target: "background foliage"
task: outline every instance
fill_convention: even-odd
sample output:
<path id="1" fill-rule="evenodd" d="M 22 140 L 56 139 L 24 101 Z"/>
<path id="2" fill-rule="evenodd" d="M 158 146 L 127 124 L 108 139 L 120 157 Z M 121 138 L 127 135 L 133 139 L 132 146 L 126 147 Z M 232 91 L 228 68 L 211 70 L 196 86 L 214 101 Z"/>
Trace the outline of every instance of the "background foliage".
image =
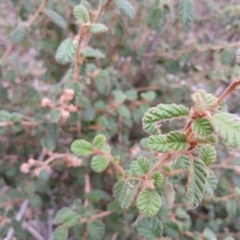
<path id="1" fill-rule="evenodd" d="M 146 145 L 147 134 L 143 129 L 142 118 L 149 108 L 158 104 L 182 104 L 187 107 L 194 105 L 191 96 L 196 90 L 201 88 L 218 96 L 239 73 L 240 68 L 236 63 L 235 52 L 240 45 L 239 24 L 240 6 L 237 1 L 220 1 L 166 0 L 152 1 L 118 0 L 110 1 L 98 21 L 90 29 L 93 34 L 89 45 L 81 51 L 82 61 L 75 82 L 74 63 L 79 25 L 87 22 L 95 15 L 100 4 L 105 4 L 109 1 L 82 1 L 81 6 L 79 0 L 50 0 L 42 3 L 35 0 L 2 0 L 0 18 L 0 42 L 1 56 L 0 91 L 0 239 L 8 239 L 37 239 L 159 239 L 163 237 L 174 239 L 240 239 L 240 211 L 239 188 L 240 182 L 239 151 L 231 149 L 220 141 L 217 146 L 217 160 L 211 167 L 209 193 L 204 194 L 202 201 L 196 209 L 186 209 L 187 201 L 186 194 L 187 176 L 180 174 L 164 180 L 170 170 L 170 166 L 165 166 L 163 174 L 155 173 L 154 181 L 160 185 L 156 189 L 162 196 L 162 205 L 156 216 L 143 218 L 135 206 L 129 206 L 137 190 L 138 181 L 128 181 L 126 191 L 119 195 L 123 185 L 116 167 L 108 165 L 110 148 L 114 157 L 111 161 L 118 163 L 125 169 L 130 168 L 136 175 L 147 174 L 148 166 L 144 159 L 135 161 L 140 154 L 150 158 L 154 155 Z M 239 97 L 236 90 L 227 100 L 229 112 L 239 114 Z M 164 134 L 184 126 L 183 120 L 162 124 L 162 130 Z M 104 152 L 106 156 L 97 155 L 90 161 L 89 154 L 93 151 L 93 147 Z M 158 198 L 152 191 L 146 190 L 142 195 Z M 79 152 L 80 157 L 72 153 L 79 150 L 79 144 L 84 147 L 84 152 Z M 85 140 L 79 140 L 70 148 L 72 141 L 80 138 Z M 187 168 L 182 159 L 180 168 Z M 115 198 L 122 198 L 121 207 Z M 136 204 L 141 209 L 140 198 Z M 153 208 L 145 215 L 152 215 Z M 217 189 L 211 194 L 212 187 Z M 218 181 L 214 178 L 213 174 L 217 175 Z M 127 192 L 130 187 L 132 195 Z M 201 155 L 206 156 L 208 150 Z"/>

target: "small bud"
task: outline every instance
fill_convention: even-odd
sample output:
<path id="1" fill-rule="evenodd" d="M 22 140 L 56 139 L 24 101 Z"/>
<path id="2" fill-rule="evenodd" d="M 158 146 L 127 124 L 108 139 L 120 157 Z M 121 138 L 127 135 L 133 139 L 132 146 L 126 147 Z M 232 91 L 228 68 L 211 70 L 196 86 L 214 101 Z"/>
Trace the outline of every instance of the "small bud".
<path id="1" fill-rule="evenodd" d="M 61 109 L 61 116 L 64 121 L 68 119 L 70 115 L 69 111 L 68 111 Z"/>
<path id="2" fill-rule="evenodd" d="M 73 89 L 64 89 L 64 94 L 67 95 L 72 96 L 73 97 L 75 93 Z"/>
<path id="3" fill-rule="evenodd" d="M 48 107 L 52 106 L 52 101 L 48 98 L 43 98 L 41 103 L 42 107 Z"/>
<path id="4" fill-rule="evenodd" d="M 29 173 L 30 169 L 29 170 L 29 165 L 27 163 L 23 163 L 20 168 L 20 170 L 21 172 L 26 174 Z"/>
<path id="5" fill-rule="evenodd" d="M 71 104 L 68 106 L 67 105 L 67 110 L 70 112 L 76 112 L 77 111 L 77 107 L 75 105 Z"/>
<path id="6" fill-rule="evenodd" d="M 28 160 L 28 164 L 31 166 L 34 166 L 36 162 L 37 161 L 31 158 Z"/>

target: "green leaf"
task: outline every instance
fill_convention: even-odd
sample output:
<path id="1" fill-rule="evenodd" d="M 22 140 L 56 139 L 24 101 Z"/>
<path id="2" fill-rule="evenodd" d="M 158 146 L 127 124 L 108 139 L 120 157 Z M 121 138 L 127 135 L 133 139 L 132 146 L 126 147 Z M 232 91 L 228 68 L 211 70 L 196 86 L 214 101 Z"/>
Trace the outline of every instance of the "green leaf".
<path id="1" fill-rule="evenodd" d="M 208 228 L 205 228 L 203 231 L 202 236 L 203 234 L 204 239 L 209 240 L 217 240 L 217 238 L 213 231 Z"/>
<path id="2" fill-rule="evenodd" d="M 224 240 L 236 240 L 231 236 L 227 236 L 229 237 L 225 237 Z"/>
<path id="3" fill-rule="evenodd" d="M 127 100 L 132 101 L 133 101 L 137 100 L 138 96 L 138 94 L 136 90 L 135 89 L 131 89 L 125 92 Z"/>
<path id="4" fill-rule="evenodd" d="M 10 35 L 10 40 L 15 43 L 18 44 L 22 41 L 24 40 L 26 32 L 25 34 L 25 28 L 21 27 L 22 26 L 17 26 L 12 32 Z"/>
<path id="5" fill-rule="evenodd" d="M 106 55 L 102 53 L 99 49 L 95 49 L 90 47 L 87 47 L 81 50 L 81 55 L 85 57 L 92 58 L 104 58 L 105 56 Z"/>
<path id="6" fill-rule="evenodd" d="M 160 122 L 169 120 L 181 118 L 185 118 L 189 115 L 189 111 L 186 107 L 182 105 L 172 104 L 160 104 L 156 107 L 153 107 L 148 110 L 145 114 L 143 118 L 143 126 L 144 130 L 150 134 L 156 134 L 158 133 L 158 129 L 160 126 Z"/>
<path id="7" fill-rule="evenodd" d="M 119 197 L 119 201 L 122 208 L 128 208 L 131 204 L 137 191 L 140 184 L 140 181 L 135 179 L 127 178 L 129 179 L 126 179 L 123 186 Z"/>
<path id="8" fill-rule="evenodd" d="M 99 23 L 92 23 L 90 26 L 90 32 L 94 34 L 97 34 L 107 32 L 108 30 L 107 26 L 103 24 Z"/>
<path id="9" fill-rule="evenodd" d="M 164 180 L 164 176 L 159 172 L 156 171 L 152 173 L 150 178 L 154 181 L 154 185 L 157 186 L 161 185 L 162 184 Z"/>
<path id="10" fill-rule="evenodd" d="M 238 116 L 229 113 L 221 112 L 222 113 L 218 113 L 213 116 L 212 117 L 211 121 L 215 130 L 220 136 L 223 140 L 227 142 L 228 144 L 234 148 L 236 148 L 240 147 L 240 121 L 238 117 Z"/>
<path id="11" fill-rule="evenodd" d="M 6 121 L 6 122 L 10 120 L 11 116 L 11 115 L 8 111 L 4 110 L 0 110 L 0 121 Z"/>
<path id="12" fill-rule="evenodd" d="M 18 123 L 21 122 L 21 121 L 23 117 L 24 116 L 16 112 L 12 113 L 11 112 L 10 119 L 9 120 L 14 123 Z"/>
<path id="13" fill-rule="evenodd" d="M 167 221 L 165 225 L 164 226 L 164 230 L 167 236 L 168 236 L 174 239 L 179 239 L 179 235 L 180 231 L 179 226 L 176 222 L 171 221 Z"/>
<path id="14" fill-rule="evenodd" d="M 46 149 L 50 151 L 54 151 L 56 147 L 56 144 L 54 139 L 50 136 L 46 136 L 42 138 L 41 141 L 41 146 Z"/>
<path id="15" fill-rule="evenodd" d="M 150 13 L 147 20 L 147 25 L 150 29 L 157 30 L 159 26 L 160 20 L 162 19 L 163 15 L 163 14 L 162 10 L 158 7 L 156 8 L 154 8 Z"/>
<path id="16" fill-rule="evenodd" d="M 121 103 L 123 103 L 125 101 L 126 97 L 126 95 L 122 92 L 124 91 L 119 90 L 115 90 L 112 92 L 114 96 L 116 102 Z"/>
<path id="17" fill-rule="evenodd" d="M 137 224 L 137 230 L 140 236 L 145 238 L 148 240 L 154 240 L 158 239 L 162 236 L 163 230 L 162 223 L 155 217 L 144 217 L 138 221 Z"/>
<path id="18" fill-rule="evenodd" d="M 83 0 L 81 1 L 81 5 L 83 5 L 86 9 L 91 10 L 92 8 L 92 7 L 88 0 Z"/>
<path id="19" fill-rule="evenodd" d="M 137 199 L 137 206 L 140 211 L 146 216 L 152 216 L 156 215 L 161 205 L 161 199 L 157 192 L 155 190 L 144 188 L 140 193 Z"/>
<path id="20" fill-rule="evenodd" d="M 130 18 L 134 18 L 135 14 L 135 10 L 131 3 L 129 1 L 125 0 L 114 0 L 115 4 L 127 14 Z"/>
<path id="21" fill-rule="evenodd" d="M 104 223 L 100 220 L 95 220 L 93 221 L 88 223 L 87 226 L 87 231 L 89 235 L 89 237 L 93 240 L 100 240 L 102 239 L 105 232 L 105 227 Z"/>
<path id="22" fill-rule="evenodd" d="M 202 136 L 204 136 L 204 137 L 209 135 L 213 132 L 213 128 L 210 122 L 207 118 L 198 118 L 197 120 L 192 123 L 192 128 L 195 134 Z"/>
<path id="23" fill-rule="evenodd" d="M 180 0 L 179 7 L 179 12 L 181 20 L 186 27 L 188 27 L 191 22 L 193 21 L 194 17 L 194 5 L 193 0 Z"/>
<path id="24" fill-rule="evenodd" d="M 177 158 L 176 163 L 176 165 L 180 168 L 184 170 L 187 170 L 188 172 L 190 164 L 190 160 L 188 156 L 184 155 L 181 155 L 181 156 Z"/>
<path id="25" fill-rule="evenodd" d="M 113 196 L 117 199 L 119 199 L 121 194 L 121 192 L 123 188 L 125 182 L 124 180 L 120 180 L 116 182 L 113 187 Z"/>
<path id="26" fill-rule="evenodd" d="M 172 131 L 174 132 L 170 132 L 167 136 L 167 142 L 170 149 L 177 151 L 187 150 L 189 147 L 190 146 L 185 135 L 183 133 L 176 131 Z"/>
<path id="27" fill-rule="evenodd" d="M 36 208 L 40 207 L 42 203 L 42 201 L 41 197 L 37 194 L 36 194 L 30 198 L 29 201 L 31 205 L 31 207 Z"/>
<path id="28" fill-rule="evenodd" d="M 75 140 L 71 145 L 71 150 L 74 154 L 78 155 L 87 156 L 92 154 L 94 150 L 92 144 L 90 142 L 83 140 Z"/>
<path id="29" fill-rule="evenodd" d="M 73 40 L 69 38 L 69 39 L 64 40 L 60 45 L 57 50 L 56 55 L 56 59 L 59 63 L 64 64 L 71 62 L 74 56 L 75 56 L 76 50 L 77 48 L 76 43 L 73 42 Z"/>
<path id="30" fill-rule="evenodd" d="M 168 152 L 169 149 L 168 148 L 167 140 L 166 139 L 166 135 L 154 135 L 150 136 L 148 140 L 148 144 L 149 148 L 157 152 L 159 152 L 163 153 Z"/>
<path id="31" fill-rule="evenodd" d="M 109 160 L 105 157 L 101 155 L 97 155 L 93 157 L 91 163 L 91 167 L 93 171 L 98 172 L 98 173 L 103 171 L 107 168 L 109 164 Z"/>
<path id="32" fill-rule="evenodd" d="M 97 148 L 97 149 L 101 149 L 106 143 L 106 137 L 103 135 L 98 135 L 94 138 L 93 142 L 93 146 Z"/>
<path id="33" fill-rule="evenodd" d="M 216 159 L 216 151 L 214 146 L 208 145 L 203 145 L 200 150 L 200 158 L 205 164 L 207 166 L 213 163 Z"/>
<path id="34" fill-rule="evenodd" d="M 148 101 L 153 101 L 156 97 L 157 96 L 155 92 L 153 91 L 147 91 L 149 92 L 144 92 L 140 94 L 141 98 L 142 98 Z"/>
<path id="35" fill-rule="evenodd" d="M 134 175 L 139 176 L 145 175 L 149 171 L 150 167 L 148 159 L 144 157 L 138 157 L 137 160 L 133 161 L 130 166 L 130 168 L 132 172 Z"/>
<path id="36" fill-rule="evenodd" d="M 192 95 L 192 99 L 193 99 L 196 105 L 200 100 L 200 102 L 205 105 L 203 106 L 204 110 L 208 109 L 213 105 L 216 100 L 216 97 L 212 94 L 207 93 L 205 90 L 201 89 L 200 89 Z"/>
<path id="37" fill-rule="evenodd" d="M 45 9 L 45 12 L 44 12 L 55 24 L 64 29 L 66 29 L 68 24 L 67 23 L 65 19 L 60 15 L 56 12 L 50 9 Z"/>
<path id="38" fill-rule="evenodd" d="M 71 227 L 75 225 L 79 220 L 80 217 L 79 217 L 77 213 L 72 210 L 71 208 L 65 207 L 61 209 L 60 209 L 57 213 L 54 219 L 53 218 L 53 223 L 56 224 L 63 224 L 67 227 Z"/>
<path id="39" fill-rule="evenodd" d="M 207 174 L 205 166 L 203 162 L 199 159 L 193 159 L 195 160 L 191 161 L 190 168 L 190 172 L 188 182 L 188 189 L 187 194 L 188 200 L 187 207 L 193 209 L 191 208 L 196 208 L 201 200 L 202 200 L 203 194 L 205 190 L 205 186 L 207 179 Z"/>
<path id="40" fill-rule="evenodd" d="M 67 240 L 68 238 L 68 229 L 64 228 L 66 227 L 60 226 L 56 228 L 53 233 L 53 240 Z"/>
<path id="41" fill-rule="evenodd" d="M 212 171 L 208 169 L 208 174 L 205 189 L 206 187 L 206 191 L 212 195 L 213 195 L 214 190 L 218 187 L 217 186 L 218 181 L 216 176 L 213 171 Z"/>
<path id="42" fill-rule="evenodd" d="M 175 193 L 176 193 L 172 185 L 172 183 L 171 185 L 168 181 L 164 187 L 164 199 L 165 197 L 167 207 L 170 209 L 173 207 L 175 198 Z"/>
<path id="43" fill-rule="evenodd" d="M 90 19 L 89 13 L 85 6 L 81 4 L 81 5 L 76 6 L 74 9 L 74 14 L 75 18 L 81 22 L 82 23 L 87 23 L 91 20 Z"/>
<path id="44" fill-rule="evenodd" d="M 127 119 L 129 119 L 131 117 L 131 113 L 129 109 L 128 109 L 126 105 L 122 105 L 118 107 L 117 111 L 119 114 L 120 115 Z"/>
<path id="45" fill-rule="evenodd" d="M 60 120 L 61 116 L 61 111 L 58 109 L 53 109 L 50 114 L 50 118 L 52 122 L 58 122 Z"/>

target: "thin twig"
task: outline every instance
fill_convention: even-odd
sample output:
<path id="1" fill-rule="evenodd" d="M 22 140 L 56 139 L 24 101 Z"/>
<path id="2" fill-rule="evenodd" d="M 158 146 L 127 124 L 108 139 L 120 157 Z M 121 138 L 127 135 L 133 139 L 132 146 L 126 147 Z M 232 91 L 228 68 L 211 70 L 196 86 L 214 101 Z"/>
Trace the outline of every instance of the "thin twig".
<path id="1" fill-rule="evenodd" d="M 24 200 L 24 201 L 21 206 L 19 211 L 16 217 L 16 220 L 19 221 L 21 220 L 28 206 L 29 202 L 29 200 Z M 10 228 L 7 234 L 5 239 L 3 240 L 11 240 L 14 233 L 14 229 L 12 228 Z M 43 161 L 44 157 L 45 157 L 45 153 L 43 152 L 42 151 L 38 158 L 39 161 Z"/>
<path id="2" fill-rule="evenodd" d="M 35 22 L 39 15 L 44 9 L 49 0 L 44 0 L 32 18 L 27 22 L 25 26 L 28 28 Z M 11 43 L 8 47 L 3 55 L 2 60 L 1 58 L 2 62 L 5 62 L 6 59 L 12 50 L 15 45 L 14 43 Z"/>
<path id="3" fill-rule="evenodd" d="M 85 177 L 85 190 L 84 188 L 85 195 L 90 192 L 91 191 L 90 178 L 88 174 L 86 174 Z M 86 196 L 85 196 L 84 207 L 88 207 L 87 206 L 89 202 Z"/>
<path id="4" fill-rule="evenodd" d="M 44 0 L 34 15 L 28 22 L 26 25 L 28 28 L 36 21 L 39 15 L 40 14 L 41 14 L 45 7 L 48 2 L 48 0 Z"/>
<path id="5" fill-rule="evenodd" d="M 90 218 L 83 218 L 81 219 L 81 223 L 90 222 L 99 218 L 102 218 L 107 216 L 111 214 L 113 212 L 109 211 L 104 211 L 106 212 L 102 212 L 93 216 Z"/>

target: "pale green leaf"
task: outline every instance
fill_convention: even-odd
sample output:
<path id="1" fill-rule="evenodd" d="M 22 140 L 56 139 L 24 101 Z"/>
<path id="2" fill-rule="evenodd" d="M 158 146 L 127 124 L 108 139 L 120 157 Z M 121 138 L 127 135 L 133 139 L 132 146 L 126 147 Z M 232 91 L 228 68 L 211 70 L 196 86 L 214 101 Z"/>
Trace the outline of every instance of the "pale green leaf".
<path id="1" fill-rule="evenodd" d="M 134 18 L 135 14 L 135 10 L 131 3 L 127 0 L 114 0 L 115 4 L 127 14 L 130 18 Z"/>
<path id="2" fill-rule="evenodd" d="M 199 135 L 200 136 L 204 136 L 204 137 L 209 135 L 213 132 L 213 128 L 210 122 L 207 118 L 199 118 L 192 123 L 192 128 L 195 134 Z"/>
<path id="3" fill-rule="evenodd" d="M 32 208 L 39 208 L 40 207 L 42 203 L 42 199 L 41 198 L 38 194 L 34 194 L 29 200 L 30 204 Z"/>
<path id="4" fill-rule="evenodd" d="M 145 114 L 143 118 L 143 126 L 144 130 L 150 134 L 157 134 L 160 127 L 160 125 L 161 121 L 165 121 L 175 119 L 181 118 L 185 118 L 189 115 L 189 111 L 186 107 L 182 105 L 172 104 L 160 104 L 156 107 L 153 107 L 148 110 Z"/>
<path id="5" fill-rule="evenodd" d="M 58 122 L 60 120 L 61 116 L 61 111 L 58 109 L 53 109 L 50 114 L 50 118 L 52 122 Z"/>
<path id="6" fill-rule="evenodd" d="M 181 20 L 185 26 L 189 26 L 189 24 L 193 21 L 194 17 L 194 5 L 193 0 L 180 0 L 179 7 L 179 11 Z"/>
<path id="7" fill-rule="evenodd" d="M 90 26 L 90 32 L 94 34 L 97 34 L 107 32 L 108 30 L 107 26 L 103 24 L 99 23 L 92 23 Z"/>
<path id="8" fill-rule="evenodd" d="M 17 26 L 12 32 L 10 35 L 10 40 L 17 44 L 24 40 L 26 33 L 25 28 L 24 28 L 21 26 Z"/>
<path id="9" fill-rule="evenodd" d="M 162 10 L 158 7 L 156 8 L 154 8 L 150 13 L 147 20 L 147 26 L 152 29 L 155 30 L 157 30 L 159 26 L 160 21 L 162 18 L 164 14 L 163 14 Z"/>
<path id="10" fill-rule="evenodd" d="M 56 224 L 64 223 L 65 226 L 69 227 L 73 226 L 78 222 L 80 217 L 79 217 L 77 213 L 72 210 L 71 208 L 65 207 L 61 209 L 60 209 L 57 213 L 54 219 L 53 218 L 53 223 Z"/>
<path id="11" fill-rule="evenodd" d="M 64 29 L 66 29 L 68 24 L 67 23 L 65 19 L 63 17 L 53 10 L 49 9 L 45 9 L 45 12 L 44 12 L 55 24 Z"/>
<path id="12" fill-rule="evenodd" d="M 148 101 L 153 101 L 156 97 L 157 96 L 155 92 L 153 91 L 147 91 L 149 92 L 144 92 L 140 94 L 141 98 L 142 98 Z"/>
<path id="13" fill-rule="evenodd" d="M 216 100 L 216 97 L 212 94 L 208 93 L 204 90 L 203 89 L 199 89 L 197 92 L 192 95 L 192 98 L 196 104 L 197 101 L 201 101 L 204 105 L 204 109 L 208 109 L 213 105 Z M 201 98 L 201 100 L 198 99 Z"/>
<path id="14" fill-rule="evenodd" d="M 167 236 L 168 236 L 174 239 L 179 239 L 180 232 L 179 225 L 178 226 L 177 222 L 169 221 L 168 220 L 164 226 L 164 230 Z"/>
<path id="15" fill-rule="evenodd" d="M 91 20 L 90 19 L 89 13 L 86 7 L 82 4 L 77 6 L 74 9 L 74 14 L 75 18 L 81 22 L 82 23 L 87 23 Z"/>
<path id="16" fill-rule="evenodd" d="M 76 43 L 74 43 L 72 39 L 67 39 L 63 41 L 58 48 L 56 54 L 56 59 L 59 63 L 64 64 L 71 62 L 72 60 L 75 55 L 77 47 Z"/>
<path id="17" fill-rule="evenodd" d="M 205 191 L 205 186 L 207 179 L 207 174 L 205 166 L 203 162 L 199 159 L 193 159 L 195 160 L 191 161 L 190 168 L 190 172 L 188 182 L 188 189 L 187 194 L 188 200 L 187 207 L 192 209 L 197 207 L 202 199 L 204 191 Z"/>
<path id="18" fill-rule="evenodd" d="M 213 116 L 212 117 L 211 121 L 215 130 L 220 136 L 223 140 L 227 142 L 228 144 L 234 148 L 236 148 L 240 147 L 240 119 L 235 115 L 229 113 L 221 112 L 222 113 L 218 113 Z"/>
<path id="19" fill-rule="evenodd" d="M 214 191 L 217 187 L 217 185 L 218 181 L 216 176 L 213 171 L 212 171 L 208 169 L 208 174 L 205 189 L 206 187 L 206 192 L 210 193 L 212 196 Z"/>
<path id="20" fill-rule="evenodd" d="M 119 106 L 117 110 L 119 114 L 120 115 L 127 119 L 129 119 L 131 117 L 131 113 L 129 109 L 128 109 L 126 105 L 123 105 Z"/>
<path id="21" fill-rule="evenodd" d="M 91 161 L 91 167 L 93 171 L 98 172 L 98 173 L 103 171 L 107 168 L 109 164 L 109 160 L 105 157 L 101 155 L 97 155 L 93 157 Z"/>
<path id="22" fill-rule="evenodd" d="M 174 132 L 170 132 L 167 136 L 167 142 L 170 149 L 177 151 L 187 150 L 189 147 L 190 146 L 185 135 L 183 133 L 176 131 L 172 131 Z"/>
<path id="23" fill-rule="evenodd" d="M 137 200 L 137 206 L 140 211 L 146 216 L 152 216 L 156 215 L 161 205 L 161 199 L 158 193 L 154 190 L 145 188 L 140 192 L 138 197 Z"/>
<path id="24" fill-rule="evenodd" d="M 162 184 L 164 180 L 164 176 L 159 172 L 156 171 L 152 173 L 150 178 L 154 181 L 154 185 L 157 186 L 161 185 Z"/>
<path id="25" fill-rule="evenodd" d="M 225 237 L 224 240 L 236 240 L 231 236 L 227 236 L 229 237 Z"/>
<path id="26" fill-rule="evenodd" d="M 87 226 L 87 231 L 89 235 L 89 237 L 93 240 L 100 240 L 102 239 L 105 232 L 105 227 L 104 223 L 100 220 L 95 220 L 93 221 L 88 223 Z"/>
<path id="27" fill-rule="evenodd" d="M 131 204 L 137 191 L 140 184 L 140 181 L 139 181 L 135 179 L 127 178 L 129 179 L 126 179 L 122 188 L 121 192 L 119 196 L 119 201 L 122 208 L 128 208 Z"/>
<path id="28" fill-rule="evenodd" d="M 203 145 L 200 150 L 200 155 L 199 153 L 200 158 L 205 164 L 207 166 L 213 163 L 216 159 L 216 151 L 214 146 L 208 145 Z"/>
<path id="29" fill-rule="evenodd" d="M 92 154 L 94 150 L 92 144 L 89 142 L 85 140 L 75 140 L 71 145 L 71 150 L 74 154 L 78 155 L 87 156 Z"/>
<path id="30" fill-rule="evenodd" d="M 92 8 L 92 7 L 88 0 L 83 0 L 81 1 L 81 5 L 83 5 L 86 9 L 91 10 Z"/>
<path id="31" fill-rule="evenodd" d="M 176 165 L 180 168 L 184 170 L 187 170 L 188 172 L 190 164 L 190 160 L 188 156 L 184 155 L 181 155 L 181 156 L 177 158 L 176 163 Z"/>
<path id="32" fill-rule="evenodd" d="M 148 240 L 155 240 L 159 239 L 162 235 L 163 234 L 163 230 L 162 223 L 155 217 L 144 217 L 138 221 L 137 224 L 137 230 L 140 236 L 141 236 L 147 239 Z"/>
<path id="33" fill-rule="evenodd" d="M 50 151 L 54 151 L 56 147 L 56 143 L 54 139 L 50 136 L 46 136 L 42 138 L 41 141 L 41 146 L 46 149 Z"/>
<path id="34" fill-rule="evenodd" d="M 130 168 L 133 174 L 137 176 L 141 176 L 147 173 L 148 172 L 150 167 L 148 159 L 144 157 L 141 156 L 136 159 L 138 160 L 133 161 L 130 166 Z"/>
<path id="35" fill-rule="evenodd" d="M 171 209 L 173 206 L 175 198 L 175 191 L 172 185 L 173 184 L 167 183 L 166 184 L 164 187 L 164 191 L 163 195 L 166 201 L 165 201 L 168 208 Z"/>
<path id="36" fill-rule="evenodd" d="M 90 47 L 87 47 L 81 50 L 81 55 L 85 57 L 92 58 L 104 58 L 105 56 L 106 55 L 102 53 L 99 49 L 95 49 Z"/>
<path id="37" fill-rule="evenodd" d="M 117 199 L 121 198 L 120 197 L 121 192 L 123 188 L 125 181 L 121 179 L 121 180 L 118 181 L 114 184 L 113 189 L 113 196 Z"/>
<path id="38" fill-rule="evenodd" d="M 166 139 L 166 135 L 154 135 L 150 136 L 148 140 L 148 144 L 149 148 L 157 152 L 161 152 L 163 153 L 168 152 L 169 148 L 168 150 L 168 145 Z"/>
<path id="39" fill-rule="evenodd" d="M 67 240 L 68 238 L 68 229 L 63 226 L 60 226 L 56 228 L 53 233 L 53 240 Z"/>
<path id="40" fill-rule="evenodd" d="M 126 96 L 123 91 L 119 90 L 114 90 L 112 93 L 114 97 L 116 102 L 121 103 L 123 103 L 125 101 L 126 97 Z"/>
<path id="41" fill-rule="evenodd" d="M 97 148 L 98 149 L 100 149 L 105 145 L 106 141 L 106 137 L 105 136 L 101 134 L 102 135 L 98 135 L 94 138 L 93 142 L 93 146 Z"/>
<path id="42" fill-rule="evenodd" d="M 213 231 L 208 228 L 205 228 L 203 231 L 202 236 L 203 234 L 204 239 L 209 240 L 217 240 L 217 238 Z"/>

